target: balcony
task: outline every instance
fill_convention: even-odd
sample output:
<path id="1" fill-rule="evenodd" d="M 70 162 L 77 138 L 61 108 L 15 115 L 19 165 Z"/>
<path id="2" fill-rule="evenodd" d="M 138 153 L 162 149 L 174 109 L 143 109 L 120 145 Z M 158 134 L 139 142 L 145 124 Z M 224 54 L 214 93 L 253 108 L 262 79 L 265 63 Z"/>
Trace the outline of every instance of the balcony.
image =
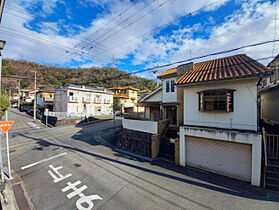
<path id="1" fill-rule="evenodd" d="M 111 102 L 111 100 L 109 99 L 105 99 L 104 102 L 106 104 L 110 104 Z"/>
<path id="2" fill-rule="evenodd" d="M 69 96 L 68 100 L 69 98 L 69 102 L 78 102 L 78 98 L 73 96 Z"/>
<path id="3" fill-rule="evenodd" d="M 54 98 L 52 97 L 45 97 L 42 99 L 46 102 L 53 102 L 54 100 Z"/>
<path id="4" fill-rule="evenodd" d="M 102 101 L 100 98 L 95 98 L 94 100 L 94 104 L 95 103 L 99 104 L 103 102 Z"/>
<path id="5" fill-rule="evenodd" d="M 85 97 L 87 98 L 83 98 L 83 103 L 90 103 L 91 102 L 91 98 L 89 97 Z"/>

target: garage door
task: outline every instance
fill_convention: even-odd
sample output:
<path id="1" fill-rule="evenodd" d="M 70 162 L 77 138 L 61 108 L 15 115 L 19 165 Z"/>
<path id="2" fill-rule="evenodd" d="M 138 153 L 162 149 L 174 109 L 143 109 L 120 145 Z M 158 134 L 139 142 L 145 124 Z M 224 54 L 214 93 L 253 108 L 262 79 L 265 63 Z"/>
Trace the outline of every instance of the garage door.
<path id="1" fill-rule="evenodd" d="M 187 165 L 199 168 L 210 171 L 227 176 L 241 180 L 251 182 L 252 158 L 252 145 L 222 141 L 211 139 L 200 138 L 196 137 L 186 136 L 185 152 L 186 164 Z"/>

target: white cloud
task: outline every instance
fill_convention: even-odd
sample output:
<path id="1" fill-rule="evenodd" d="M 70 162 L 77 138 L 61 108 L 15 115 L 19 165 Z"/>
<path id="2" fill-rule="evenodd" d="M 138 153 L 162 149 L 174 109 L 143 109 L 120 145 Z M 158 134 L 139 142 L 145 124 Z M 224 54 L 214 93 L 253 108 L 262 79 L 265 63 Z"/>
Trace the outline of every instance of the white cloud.
<path id="1" fill-rule="evenodd" d="M 273 39 L 274 22 L 273 21 L 274 9 L 270 2 L 260 2 L 254 1 L 242 2 L 242 8 L 227 17 L 225 23 L 212 27 L 216 21 L 213 16 L 208 17 L 206 24 L 211 26 L 205 27 L 203 23 L 197 24 L 191 27 L 180 28 L 165 36 L 160 36 L 156 40 L 152 33 L 138 39 L 134 39 L 141 35 L 173 20 L 189 12 L 194 11 L 216 1 L 217 0 L 202 0 L 198 1 L 194 0 L 181 0 L 171 1 L 159 8 L 130 26 L 128 25 L 158 6 L 166 0 L 157 0 L 150 5 L 146 7 L 148 1 L 140 1 L 132 7 L 133 3 L 128 0 L 121 1 L 111 0 L 102 1 L 98 0 L 89 0 L 87 5 L 83 2 L 83 6 L 99 5 L 106 7 L 105 13 L 98 14 L 96 19 L 94 19 L 88 28 L 78 25 L 73 22 L 73 26 L 80 29 L 80 34 L 76 36 L 76 30 L 71 31 L 67 26 L 63 26 L 63 21 L 52 24 L 54 29 L 49 29 L 49 24 L 41 23 L 41 27 L 40 32 L 33 31 L 25 27 L 33 18 L 23 13 L 18 12 L 18 16 L 24 16 L 25 20 L 6 13 L 4 13 L 2 25 L 10 27 L 27 35 L 37 38 L 48 45 L 52 42 L 58 43 L 54 46 L 45 46 L 33 41 L 28 41 L 3 34 L 3 39 L 7 39 L 7 45 L 3 53 L 4 57 L 23 58 L 27 58 L 31 60 L 47 63 L 53 63 L 62 64 L 72 62 L 72 58 L 77 61 L 75 65 L 82 67 L 91 67 L 94 65 L 102 66 L 110 63 L 113 55 L 118 59 L 124 59 L 130 56 L 134 57 L 133 64 L 141 64 L 147 62 L 147 66 L 154 66 L 154 63 L 162 64 L 179 60 L 183 60 L 189 58 L 191 52 L 192 57 L 227 49 L 250 43 L 259 42 L 269 39 Z M 14 3 L 19 3 L 25 12 L 27 5 L 31 7 L 39 3 L 45 8 L 44 15 L 48 15 L 55 11 L 58 1 L 56 0 L 39 0 L 35 1 L 27 0 L 13 0 Z M 252 57 L 257 58 L 270 55 L 272 49 L 272 45 L 242 50 L 241 53 L 247 53 Z M 216 9 L 228 1 L 220 1 L 209 8 L 204 8 L 204 11 L 211 11 Z M 193 34 L 197 32 L 208 33 L 208 38 L 198 37 L 193 38 Z M 61 25 L 71 34 L 62 36 L 58 32 L 62 30 Z M 128 40 L 134 40 L 115 49 L 110 49 Z M 128 8 L 131 8 L 116 19 L 116 15 Z M 150 77 L 150 74 L 146 73 L 143 77 Z M 96 58 L 98 60 L 88 61 L 88 59 Z M 129 16 L 132 19 L 125 21 Z M 198 15 L 201 13 L 195 13 L 192 15 Z M 73 50 L 80 53 L 73 53 Z M 137 12 L 143 8 L 142 12 Z"/>

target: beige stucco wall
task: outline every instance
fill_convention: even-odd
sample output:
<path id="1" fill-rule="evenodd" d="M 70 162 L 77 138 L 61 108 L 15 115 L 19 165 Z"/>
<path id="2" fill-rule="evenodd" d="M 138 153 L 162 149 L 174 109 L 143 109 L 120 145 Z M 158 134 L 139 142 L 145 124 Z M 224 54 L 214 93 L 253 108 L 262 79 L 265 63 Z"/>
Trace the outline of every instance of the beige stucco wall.
<path id="1" fill-rule="evenodd" d="M 191 86 L 184 87 L 184 125 L 202 126 L 222 128 L 231 129 L 236 129 L 257 131 L 257 84 L 257 79 L 247 79 L 245 80 L 238 80 L 199 84 Z M 199 97 L 198 92 L 206 90 L 215 89 L 222 89 L 224 88 L 231 89 L 235 90 L 233 94 L 234 94 L 234 108 L 233 112 L 199 111 Z"/>

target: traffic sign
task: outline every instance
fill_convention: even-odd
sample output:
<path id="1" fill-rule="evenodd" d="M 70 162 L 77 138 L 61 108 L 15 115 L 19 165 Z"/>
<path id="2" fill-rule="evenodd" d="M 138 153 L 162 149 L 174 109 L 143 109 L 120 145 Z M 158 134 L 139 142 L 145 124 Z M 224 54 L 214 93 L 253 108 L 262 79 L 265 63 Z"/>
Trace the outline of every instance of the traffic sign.
<path id="1" fill-rule="evenodd" d="M 0 121 L 0 127 L 4 134 L 6 134 L 6 133 L 9 129 L 14 123 L 14 121 Z"/>

